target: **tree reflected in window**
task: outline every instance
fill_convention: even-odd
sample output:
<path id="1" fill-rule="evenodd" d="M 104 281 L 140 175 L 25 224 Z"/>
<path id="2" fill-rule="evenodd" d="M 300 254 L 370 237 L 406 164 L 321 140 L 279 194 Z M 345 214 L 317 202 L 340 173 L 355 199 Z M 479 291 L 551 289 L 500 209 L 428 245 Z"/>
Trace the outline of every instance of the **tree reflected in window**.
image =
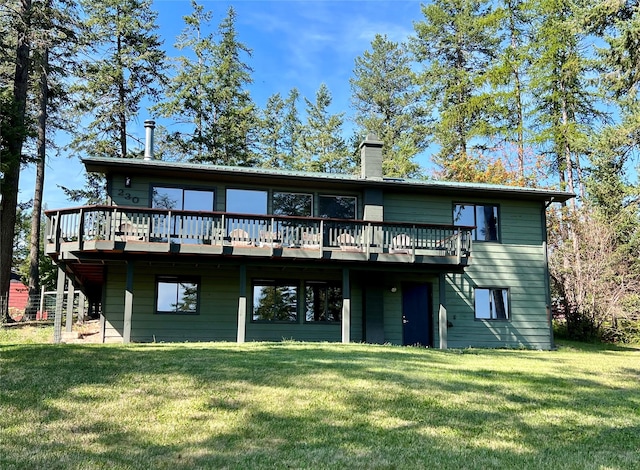
<path id="1" fill-rule="evenodd" d="M 157 278 L 156 283 L 156 313 L 183 314 L 198 314 L 199 287 L 199 281 L 194 278 L 187 278 L 175 276 L 162 276 Z"/>
<path id="2" fill-rule="evenodd" d="M 305 283 L 305 321 L 310 322 L 340 322 L 341 318 L 343 298 L 342 297 L 342 288 L 340 282 L 323 282 L 309 281 Z"/>
<path id="3" fill-rule="evenodd" d="M 342 196 L 320 195 L 318 201 L 319 205 L 318 212 L 318 217 L 345 219 L 356 219 L 356 197 Z"/>
<path id="4" fill-rule="evenodd" d="M 494 205 L 462 204 L 456 204 L 454 208 L 453 218 L 454 224 L 465 226 L 476 226 L 472 233 L 473 240 L 480 241 L 499 241 L 498 207 Z"/>
<path id="5" fill-rule="evenodd" d="M 253 287 L 253 321 L 277 321 L 296 322 L 298 317 L 297 312 L 297 294 L 298 290 L 296 282 L 280 281 L 255 281 Z"/>
<path id="6" fill-rule="evenodd" d="M 475 298 L 474 302 L 475 306 L 475 318 L 487 320 L 508 320 L 510 315 L 509 306 L 508 289 L 500 288 L 475 288 Z"/>
<path id="7" fill-rule="evenodd" d="M 303 217 L 308 217 L 312 215 L 312 194 L 307 194 L 284 192 L 274 192 L 272 197 L 273 211 L 274 215 L 294 216 Z"/>

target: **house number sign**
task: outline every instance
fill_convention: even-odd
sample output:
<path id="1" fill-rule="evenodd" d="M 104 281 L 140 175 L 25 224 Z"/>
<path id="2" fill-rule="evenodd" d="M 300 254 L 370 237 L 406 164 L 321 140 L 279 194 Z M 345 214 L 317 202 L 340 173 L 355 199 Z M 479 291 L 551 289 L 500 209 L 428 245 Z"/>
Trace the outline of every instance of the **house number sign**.
<path id="1" fill-rule="evenodd" d="M 133 198 L 129 192 L 125 192 L 123 189 L 119 189 L 118 192 L 118 196 L 120 196 L 124 198 L 125 200 L 129 200 L 134 203 L 138 203 L 139 201 L 139 197 L 135 196 Z"/>

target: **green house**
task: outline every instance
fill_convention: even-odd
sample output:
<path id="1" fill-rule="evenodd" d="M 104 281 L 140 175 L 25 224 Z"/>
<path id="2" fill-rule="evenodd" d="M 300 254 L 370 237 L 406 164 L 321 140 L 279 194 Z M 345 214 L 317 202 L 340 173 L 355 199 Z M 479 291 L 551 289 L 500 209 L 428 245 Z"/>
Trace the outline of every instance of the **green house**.
<path id="1" fill-rule="evenodd" d="M 103 342 L 246 341 L 278 341 L 282 340 L 385 343 L 434 347 L 519 347 L 548 349 L 554 346 L 550 321 L 545 212 L 550 203 L 565 201 L 573 196 L 564 192 L 504 186 L 385 178 L 382 173 L 382 143 L 371 135 L 361 145 L 361 175 L 343 175 L 178 163 L 153 160 L 149 150 L 144 159 L 84 158 L 87 171 L 106 175 L 109 204 L 48 211 L 46 251 L 59 265 L 59 292 L 68 277 L 100 314 Z M 56 312 L 56 340 L 60 339 L 61 312 Z"/>

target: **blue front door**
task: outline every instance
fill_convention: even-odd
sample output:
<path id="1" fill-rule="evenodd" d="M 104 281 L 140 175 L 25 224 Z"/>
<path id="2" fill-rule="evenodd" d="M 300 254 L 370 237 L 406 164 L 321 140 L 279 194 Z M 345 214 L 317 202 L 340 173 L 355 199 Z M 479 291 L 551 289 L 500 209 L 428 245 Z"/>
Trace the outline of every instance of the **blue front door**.
<path id="1" fill-rule="evenodd" d="M 418 345 L 428 347 L 432 346 L 432 333 L 430 299 L 430 285 L 421 283 L 407 283 L 402 285 L 403 317 L 403 345 Z"/>

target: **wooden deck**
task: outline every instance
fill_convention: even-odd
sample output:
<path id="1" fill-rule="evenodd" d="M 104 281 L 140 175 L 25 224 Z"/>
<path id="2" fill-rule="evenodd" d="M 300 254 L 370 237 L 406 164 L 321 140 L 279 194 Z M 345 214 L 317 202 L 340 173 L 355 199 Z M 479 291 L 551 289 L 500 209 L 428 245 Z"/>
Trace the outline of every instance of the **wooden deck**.
<path id="1" fill-rule="evenodd" d="M 431 225 L 301 217 L 267 216 L 210 212 L 199 212 L 107 206 L 87 206 L 47 212 L 46 253 L 56 257 L 66 258 L 101 252 L 122 253 L 179 254 L 209 256 L 235 256 L 273 258 L 316 259 L 386 263 L 413 263 L 463 266 L 467 264 L 471 251 L 471 227 L 447 225 Z"/>

